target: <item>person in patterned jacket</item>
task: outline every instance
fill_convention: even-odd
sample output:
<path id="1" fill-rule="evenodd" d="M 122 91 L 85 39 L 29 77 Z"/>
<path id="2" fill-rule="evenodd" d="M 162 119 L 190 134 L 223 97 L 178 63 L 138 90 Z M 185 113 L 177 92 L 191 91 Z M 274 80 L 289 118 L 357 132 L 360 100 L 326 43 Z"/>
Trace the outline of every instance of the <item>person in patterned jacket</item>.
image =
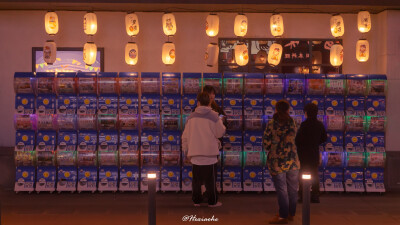
<path id="1" fill-rule="evenodd" d="M 268 222 L 271 224 L 287 224 L 289 220 L 292 221 L 295 215 L 296 211 L 298 183 L 298 177 L 300 165 L 295 143 L 296 127 L 294 120 L 289 116 L 289 103 L 285 100 L 281 100 L 276 103 L 275 113 L 264 131 L 263 140 L 264 149 L 267 153 L 267 160 L 266 162 L 274 183 L 277 193 L 279 208 L 279 213 Z"/>

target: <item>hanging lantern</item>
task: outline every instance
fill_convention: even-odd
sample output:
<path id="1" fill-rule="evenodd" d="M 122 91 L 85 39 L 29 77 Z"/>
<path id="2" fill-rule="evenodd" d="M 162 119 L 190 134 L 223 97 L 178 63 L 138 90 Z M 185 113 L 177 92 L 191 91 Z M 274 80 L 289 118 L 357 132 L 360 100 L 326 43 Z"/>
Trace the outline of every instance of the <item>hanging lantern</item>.
<path id="1" fill-rule="evenodd" d="M 247 32 L 248 26 L 248 20 L 246 16 L 242 14 L 240 14 L 235 17 L 234 28 L 234 32 L 236 36 L 241 37 L 245 36 Z"/>
<path id="2" fill-rule="evenodd" d="M 275 43 L 270 46 L 268 54 L 268 63 L 273 66 L 277 66 L 280 63 L 283 50 L 282 45 L 278 44 L 279 43 Z"/>
<path id="3" fill-rule="evenodd" d="M 136 36 L 139 32 L 139 23 L 137 15 L 133 13 L 132 13 L 125 15 L 125 19 L 126 31 L 129 36 Z"/>
<path id="4" fill-rule="evenodd" d="M 57 49 L 56 48 L 56 43 L 54 41 L 50 40 L 48 41 L 46 41 L 43 48 L 43 56 L 44 60 L 48 65 L 52 65 L 56 60 L 56 53 Z"/>
<path id="5" fill-rule="evenodd" d="M 235 50 L 235 59 L 236 63 L 240 66 L 244 66 L 247 65 L 249 58 L 247 45 L 244 43 L 238 43 L 235 47 L 234 52 Z"/>
<path id="6" fill-rule="evenodd" d="M 266 64 L 267 60 L 267 52 L 264 50 L 259 50 L 256 56 L 255 60 L 255 64 Z M 257 65 L 256 68 L 259 69 L 263 69 L 266 67 L 262 65 Z"/>
<path id="7" fill-rule="evenodd" d="M 367 11 L 360 11 L 358 14 L 357 20 L 358 22 L 358 30 L 362 33 L 366 33 L 370 31 L 371 27 L 371 17 L 369 12 Z"/>
<path id="8" fill-rule="evenodd" d="M 89 35 L 93 35 L 96 34 L 97 30 L 97 18 L 95 13 L 86 13 L 84 17 L 84 23 L 83 21 L 84 30 L 85 34 Z"/>
<path id="9" fill-rule="evenodd" d="M 174 43 L 170 42 L 167 42 L 163 44 L 162 51 L 162 60 L 164 64 L 168 65 L 172 65 L 175 61 L 175 47 Z"/>
<path id="10" fill-rule="evenodd" d="M 93 43 L 95 42 L 89 42 L 85 43 L 83 51 L 83 59 L 86 64 L 86 65 L 90 66 L 96 62 L 97 50 L 97 46 Z"/>
<path id="11" fill-rule="evenodd" d="M 331 65 L 337 67 L 341 65 L 342 65 L 343 61 L 343 46 L 340 44 L 335 44 L 331 47 L 330 52 L 330 61 Z"/>
<path id="12" fill-rule="evenodd" d="M 369 57 L 369 42 L 367 40 L 363 39 L 359 40 L 358 40 L 356 44 L 356 57 L 359 62 L 364 62 L 368 61 Z"/>
<path id="13" fill-rule="evenodd" d="M 138 48 L 137 44 L 133 42 L 130 42 L 126 44 L 125 51 L 125 62 L 129 65 L 136 65 L 138 61 Z"/>
<path id="14" fill-rule="evenodd" d="M 219 17 L 215 14 L 211 14 L 207 16 L 206 21 L 206 34 L 211 37 L 217 36 L 219 31 Z"/>
<path id="15" fill-rule="evenodd" d="M 271 32 L 274 37 L 278 37 L 283 35 L 284 31 L 283 17 L 279 14 L 275 14 L 271 16 L 270 21 L 270 26 Z"/>
<path id="16" fill-rule="evenodd" d="M 46 32 L 50 35 L 54 35 L 57 34 L 59 29 L 58 18 L 57 14 L 54 12 L 47 12 L 45 15 L 45 28 Z"/>
<path id="17" fill-rule="evenodd" d="M 331 17 L 330 22 L 331 28 L 331 32 L 334 37 L 340 37 L 344 35 L 344 22 L 342 16 L 338 15 L 335 15 Z"/>
<path id="18" fill-rule="evenodd" d="M 217 64 L 218 60 L 219 48 L 217 44 L 215 43 L 210 43 L 207 47 L 206 54 L 205 52 L 205 57 L 206 65 L 210 67 L 212 67 Z"/>
<path id="19" fill-rule="evenodd" d="M 171 13 L 165 13 L 162 18 L 163 30 L 165 35 L 170 36 L 176 35 L 175 34 L 177 29 L 176 24 L 175 18 L 173 14 Z"/>

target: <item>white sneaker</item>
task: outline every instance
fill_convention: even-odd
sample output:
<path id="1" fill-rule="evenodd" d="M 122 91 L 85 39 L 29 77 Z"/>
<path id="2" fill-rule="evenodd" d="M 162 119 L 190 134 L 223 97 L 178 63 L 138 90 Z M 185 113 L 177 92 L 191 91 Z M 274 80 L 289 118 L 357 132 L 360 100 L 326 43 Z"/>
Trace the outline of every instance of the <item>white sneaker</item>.
<path id="1" fill-rule="evenodd" d="M 195 207 L 200 207 L 202 205 L 198 204 L 194 204 Z"/>
<path id="2" fill-rule="evenodd" d="M 221 202 L 217 202 L 217 203 L 213 205 L 209 205 L 207 206 L 213 208 L 214 207 L 218 207 L 222 206 L 222 203 Z"/>

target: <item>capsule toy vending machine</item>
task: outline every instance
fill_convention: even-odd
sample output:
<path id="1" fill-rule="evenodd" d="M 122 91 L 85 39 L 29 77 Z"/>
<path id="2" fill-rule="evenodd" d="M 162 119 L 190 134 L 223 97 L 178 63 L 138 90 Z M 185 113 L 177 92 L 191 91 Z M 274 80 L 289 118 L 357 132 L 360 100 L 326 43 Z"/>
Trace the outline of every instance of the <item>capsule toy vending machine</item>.
<path id="1" fill-rule="evenodd" d="M 162 91 L 163 94 L 161 102 L 162 126 L 162 131 L 180 131 L 181 129 L 181 87 L 181 73 L 162 73 L 163 84 Z"/>
<path id="2" fill-rule="evenodd" d="M 93 193 L 97 190 L 98 175 L 97 160 L 98 135 L 97 131 L 91 130 L 80 130 L 78 134 L 77 165 L 78 163 L 78 179 L 77 190 L 79 193 L 83 191 L 89 191 Z"/>
<path id="3" fill-rule="evenodd" d="M 120 170 L 119 177 L 119 191 L 139 191 L 139 177 L 140 173 L 139 160 L 140 155 L 139 152 L 139 134 L 137 130 L 120 130 L 119 143 L 118 145 L 119 149 L 119 155 L 120 167 L 119 172 Z"/>
<path id="4" fill-rule="evenodd" d="M 343 152 L 325 152 L 324 155 L 324 160 L 323 165 L 325 169 L 324 172 L 324 183 L 325 191 L 328 192 L 344 192 L 343 180 L 344 154 Z"/>
<path id="5" fill-rule="evenodd" d="M 97 117 L 96 115 L 98 107 L 97 105 L 98 101 L 97 96 L 97 73 L 91 72 L 77 72 L 78 97 L 77 116 L 78 129 L 81 130 L 93 130 L 91 131 L 97 130 Z"/>
<path id="6" fill-rule="evenodd" d="M 363 152 L 347 152 L 346 155 L 345 170 L 344 177 L 345 191 L 348 192 L 365 192 L 364 179 L 365 157 L 365 153 Z"/>
<path id="7" fill-rule="evenodd" d="M 14 153 L 14 157 L 16 169 L 15 182 L 14 190 L 16 193 L 21 192 L 30 192 L 34 191 L 35 186 L 36 174 L 36 170 L 35 163 L 36 159 L 35 154 L 36 152 L 34 151 L 36 138 L 35 131 L 29 130 L 20 130 L 16 132 L 16 140 Z"/>
<path id="8" fill-rule="evenodd" d="M 15 99 L 15 107 L 14 124 L 16 131 L 14 154 L 14 157 L 16 169 L 14 191 L 18 193 L 21 191 L 31 192 L 35 190 L 36 170 L 35 162 L 36 158 L 35 154 L 36 138 L 35 130 L 36 130 L 35 100 L 36 82 L 34 73 L 15 72 L 14 77 L 14 90 L 16 94 Z"/>
<path id="9" fill-rule="evenodd" d="M 230 131 L 243 131 L 243 98 L 242 94 L 243 86 L 243 74 L 239 73 L 225 73 L 224 76 L 223 90 L 224 94 L 223 99 L 223 109 L 226 115 L 226 122 L 227 124 L 226 129 Z"/>
<path id="10" fill-rule="evenodd" d="M 157 177 L 157 181 L 156 190 L 159 191 L 160 189 L 160 131 L 147 131 L 143 130 L 141 134 L 141 171 L 141 175 L 140 190 L 143 192 L 148 190 L 148 185 L 147 174 L 151 172 L 155 172 Z"/>
<path id="11" fill-rule="evenodd" d="M 244 141 L 243 164 L 243 191 L 254 191 L 259 192 L 263 191 L 263 173 L 264 169 L 263 165 L 264 159 L 264 154 L 262 146 L 262 139 L 263 131 L 248 131 L 246 130 L 244 134 Z"/>
<path id="12" fill-rule="evenodd" d="M 55 88 L 57 95 L 57 106 L 56 110 L 57 118 L 57 124 L 60 130 L 77 130 L 77 125 L 76 118 L 78 102 L 77 94 L 76 79 L 76 73 L 70 72 L 61 72 L 57 74 Z"/>
<path id="13" fill-rule="evenodd" d="M 285 97 L 288 102 L 289 102 L 290 106 L 289 113 L 295 121 L 297 129 L 299 128 L 305 117 L 304 114 L 304 97 L 306 86 L 306 82 L 305 75 L 303 74 L 286 74 Z"/>
<path id="14" fill-rule="evenodd" d="M 76 151 L 78 141 L 77 132 L 76 130 L 59 130 L 58 135 L 56 152 L 57 166 L 57 191 L 59 192 L 66 191 L 75 192 L 77 185 L 77 150 Z"/>
<path id="15" fill-rule="evenodd" d="M 118 156 L 118 132 L 115 130 L 102 130 L 99 133 L 98 162 L 99 164 L 99 180 L 98 189 L 100 192 L 107 191 L 111 191 L 116 192 L 118 189 L 117 183 L 118 184 L 119 169 Z"/>
<path id="16" fill-rule="evenodd" d="M 36 192 L 46 191 L 51 192 L 55 191 L 56 177 L 55 149 L 56 145 L 56 138 L 57 136 L 55 131 L 47 130 L 39 130 L 37 134 L 36 158 L 37 166 L 36 186 L 35 188 Z"/>
<path id="17" fill-rule="evenodd" d="M 202 74 L 200 73 L 183 73 L 182 75 L 183 79 L 182 84 L 182 93 L 183 91 L 182 100 L 182 117 L 183 125 L 182 127 L 184 128 L 187 118 L 190 114 L 197 106 L 197 94 L 201 92 L 202 88 Z"/>
<path id="18" fill-rule="evenodd" d="M 161 153 L 161 191 L 180 191 L 181 179 L 181 133 L 178 129 L 178 131 L 173 131 L 163 130 L 162 136 Z"/>
<path id="19" fill-rule="evenodd" d="M 368 93 L 366 107 L 367 112 L 366 127 L 366 156 L 365 180 L 366 192 L 385 192 L 384 179 L 384 171 L 386 155 L 385 148 L 385 139 L 386 117 L 386 106 L 387 80 L 386 75 L 369 75 L 368 79 L 367 94 Z"/>
<path id="20" fill-rule="evenodd" d="M 325 94 L 326 80 L 325 82 L 326 77 L 325 74 L 307 74 L 306 77 L 306 90 L 305 105 L 309 104 L 310 103 L 317 105 L 318 109 L 318 113 L 317 117 L 324 125 L 325 123 Z M 320 147 L 320 151 L 324 151 L 323 143 Z"/>
<path id="21" fill-rule="evenodd" d="M 268 122 L 272 117 L 275 111 L 275 106 L 278 101 L 284 99 L 285 87 L 285 83 L 286 76 L 283 74 L 265 74 L 265 78 L 264 80 L 265 84 L 264 95 L 264 126 L 265 128 L 268 123 Z"/>
<path id="22" fill-rule="evenodd" d="M 365 182 L 366 190 L 368 192 L 377 192 L 382 193 L 386 191 L 385 189 L 384 180 L 384 170 L 386 157 L 386 153 L 384 152 L 368 152 L 367 151 L 366 156 Z"/>
<path id="23" fill-rule="evenodd" d="M 189 159 L 183 151 L 182 154 L 182 176 L 181 181 L 182 179 L 181 186 L 181 190 L 185 192 L 188 191 L 192 191 L 192 182 L 193 176 L 192 169 L 192 165 Z M 217 175 L 217 181 L 216 183 L 217 189 L 220 193 L 221 186 L 221 182 L 220 181 L 221 179 L 221 175 L 219 175 L 219 178 Z M 221 161 L 220 158 L 219 161 Z M 219 179 L 219 183 L 218 181 Z"/>
<path id="24" fill-rule="evenodd" d="M 118 108 L 118 126 L 119 130 L 133 130 L 138 131 L 139 129 L 139 77 L 137 72 L 120 72 L 119 75 L 119 92 L 120 92 Z"/>
<path id="25" fill-rule="evenodd" d="M 244 130 L 263 130 L 263 115 L 264 117 L 263 102 L 264 80 L 264 75 L 261 73 L 249 73 L 245 75 L 244 88 Z"/>
<path id="26" fill-rule="evenodd" d="M 228 131 L 223 138 L 223 149 L 222 158 L 223 156 L 222 165 L 222 192 L 233 191 L 242 191 L 242 155 L 243 147 L 242 140 L 243 136 L 242 131 Z"/>

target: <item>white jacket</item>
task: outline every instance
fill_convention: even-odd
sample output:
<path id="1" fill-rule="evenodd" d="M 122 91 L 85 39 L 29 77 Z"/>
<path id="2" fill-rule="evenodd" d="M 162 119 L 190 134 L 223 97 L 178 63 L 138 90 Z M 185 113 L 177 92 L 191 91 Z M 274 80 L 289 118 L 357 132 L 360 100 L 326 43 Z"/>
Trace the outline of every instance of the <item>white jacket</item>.
<path id="1" fill-rule="evenodd" d="M 183 150 L 188 157 L 197 156 L 215 156 L 219 155 L 219 142 L 218 138 L 221 138 L 224 134 L 226 129 L 221 119 L 219 118 L 218 113 L 214 112 L 210 107 L 204 106 L 199 106 L 192 112 L 187 121 L 182 137 L 182 146 Z"/>

